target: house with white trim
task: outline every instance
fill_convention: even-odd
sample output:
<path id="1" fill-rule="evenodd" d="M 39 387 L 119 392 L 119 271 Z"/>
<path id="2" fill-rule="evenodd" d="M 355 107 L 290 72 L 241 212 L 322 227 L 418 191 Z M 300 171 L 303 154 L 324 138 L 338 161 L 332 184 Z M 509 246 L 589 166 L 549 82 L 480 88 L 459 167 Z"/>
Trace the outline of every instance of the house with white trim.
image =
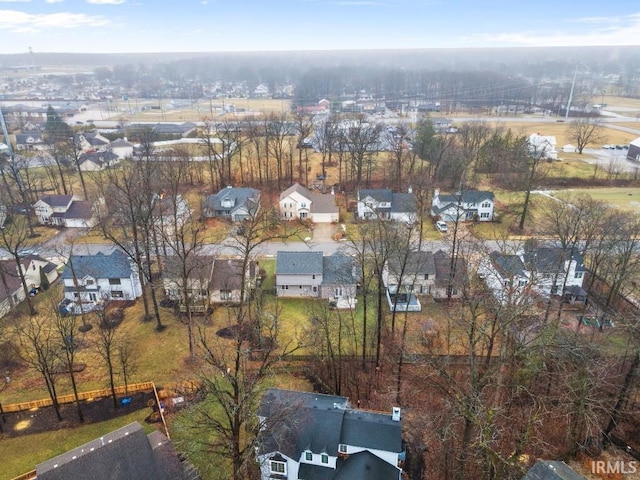
<path id="1" fill-rule="evenodd" d="M 557 141 L 555 136 L 545 136 L 538 133 L 534 133 L 529 136 L 528 141 L 529 150 L 532 154 L 551 160 L 557 160 L 558 154 L 556 147 Z"/>
<path id="2" fill-rule="evenodd" d="M 76 304 L 82 304 L 84 311 L 88 311 L 97 305 L 108 300 L 121 301 L 134 300 L 142 295 L 142 286 L 137 271 L 133 266 L 130 257 L 118 249 L 114 249 L 110 254 L 99 252 L 93 255 L 71 255 L 62 274 L 64 298 Z"/>
<path id="3" fill-rule="evenodd" d="M 401 192 L 395 193 L 388 189 L 365 189 L 357 191 L 357 214 L 358 218 L 363 220 L 376 219 L 391 220 L 408 223 L 416 223 L 417 217 L 416 198 L 412 191 L 411 186 L 406 193 Z"/>
<path id="4" fill-rule="evenodd" d="M 303 220 L 308 219 L 315 223 L 337 223 L 339 220 L 339 208 L 335 201 L 335 194 L 324 194 L 311 192 L 306 188 L 296 183 L 280 194 L 279 204 L 282 220 L 289 220 L 299 219 Z"/>
<path id="5" fill-rule="evenodd" d="M 37 218 L 40 224 L 56 226 L 63 226 L 69 228 L 91 228 L 97 224 L 97 217 L 94 211 L 99 204 L 104 204 L 103 199 L 95 203 L 79 200 L 75 195 L 47 195 L 40 198 L 33 206 Z"/>
<path id="6" fill-rule="evenodd" d="M 494 217 L 495 198 L 493 192 L 487 191 L 466 190 L 452 194 L 442 194 L 437 188 L 433 196 L 431 210 L 431 216 L 446 222 L 469 221 L 493 221 Z"/>
<path id="7" fill-rule="evenodd" d="M 208 218 L 224 218 L 229 219 L 234 222 L 241 221 L 256 215 L 260 207 L 260 191 L 252 188 L 227 186 L 214 195 L 209 195 L 206 199 L 203 208 L 203 215 Z"/>
<path id="8" fill-rule="evenodd" d="M 258 411 L 261 430 L 258 440 L 257 459 L 260 466 L 262 479 L 267 480 L 275 478 L 293 480 L 320 478 L 329 480 L 374 478 L 378 480 L 399 480 L 403 477 L 400 463 L 405 457 L 402 444 L 402 425 L 400 408 L 394 407 L 388 414 L 351 408 L 347 397 L 277 389 L 269 389 L 263 396 Z"/>

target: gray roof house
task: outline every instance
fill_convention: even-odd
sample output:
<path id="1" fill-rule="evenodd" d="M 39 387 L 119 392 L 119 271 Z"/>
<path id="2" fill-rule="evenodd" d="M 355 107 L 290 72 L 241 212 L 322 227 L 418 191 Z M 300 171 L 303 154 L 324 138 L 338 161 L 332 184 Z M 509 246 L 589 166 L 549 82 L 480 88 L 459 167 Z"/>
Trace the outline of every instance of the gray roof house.
<path id="1" fill-rule="evenodd" d="M 627 159 L 631 161 L 640 162 L 640 136 L 629 143 L 629 147 L 627 153 Z"/>
<path id="2" fill-rule="evenodd" d="M 78 159 L 79 168 L 83 171 L 100 171 L 117 164 L 121 161 L 115 153 L 104 151 L 96 152 L 82 153 Z"/>
<path id="3" fill-rule="evenodd" d="M 382 277 L 386 290 L 386 295 L 389 307 L 393 311 L 421 311 L 421 304 L 415 294 L 432 294 L 436 279 L 436 272 L 433 252 L 409 251 L 391 255 L 383 268 Z"/>
<path id="4" fill-rule="evenodd" d="M 278 251 L 276 259 L 276 292 L 278 296 L 326 298 L 337 308 L 354 308 L 356 303 L 357 281 L 357 275 L 355 261 L 352 257 L 339 253 L 329 256 L 323 256 L 322 252 L 315 251 L 297 252 Z"/>
<path id="5" fill-rule="evenodd" d="M 407 193 L 395 193 L 388 189 L 365 189 L 357 191 L 357 214 L 359 219 L 373 219 L 378 218 L 388 220 L 402 221 L 408 223 L 415 223 L 417 216 L 416 198 L 410 186 Z"/>
<path id="6" fill-rule="evenodd" d="M 198 476 L 189 476 L 191 466 L 183 463 L 168 438 L 158 431 L 146 435 L 140 423 L 134 422 L 70 451 L 37 465 L 36 470 L 37 478 L 43 480 L 87 479 L 98 480 L 179 480 L 194 479 Z"/>
<path id="7" fill-rule="evenodd" d="M 246 188 L 242 187 L 238 188 L 228 186 L 214 195 L 209 195 L 206 199 L 203 208 L 203 215 L 208 218 L 228 218 L 234 221 L 241 221 L 255 215 L 258 211 L 260 207 L 260 191 L 252 188 Z"/>
<path id="8" fill-rule="evenodd" d="M 382 480 L 400 480 L 403 471 L 397 466 L 403 455 L 400 408 L 393 408 L 389 414 L 352 409 L 346 397 L 276 389 L 269 389 L 264 395 L 258 410 L 259 419 L 264 426 L 258 443 L 257 454 L 263 479 L 280 478 L 314 480 L 340 480 L 355 479 Z"/>
<path id="9" fill-rule="evenodd" d="M 436 189 L 432 200 L 431 213 L 432 217 L 441 219 L 446 222 L 467 221 L 492 221 L 494 217 L 495 198 L 493 192 L 486 191 L 468 190 L 451 194 L 442 194 Z"/>
<path id="10" fill-rule="evenodd" d="M 94 255 L 71 255 L 61 276 L 64 286 L 64 298 L 74 303 L 85 311 L 92 309 L 103 301 L 110 300 L 134 300 L 142 295 L 142 287 L 135 268 L 133 268 L 130 258 L 122 251 L 115 248 L 111 253 L 107 254 L 100 252 Z"/>
<path id="11" fill-rule="evenodd" d="M 434 254 L 435 278 L 435 285 L 432 291 L 434 299 L 460 298 L 462 292 L 462 288 L 467 280 L 468 273 L 466 259 L 459 255 L 454 264 L 449 253 L 439 250 Z M 453 276 L 451 271 L 453 266 L 454 269 Z"/>

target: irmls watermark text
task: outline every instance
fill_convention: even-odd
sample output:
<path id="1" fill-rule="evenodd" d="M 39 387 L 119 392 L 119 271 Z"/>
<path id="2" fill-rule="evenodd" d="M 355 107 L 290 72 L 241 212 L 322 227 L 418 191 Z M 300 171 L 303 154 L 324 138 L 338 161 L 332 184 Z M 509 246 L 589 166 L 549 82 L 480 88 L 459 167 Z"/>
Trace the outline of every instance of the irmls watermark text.
<path id="1" fill-rule="evenodd" d="M 637 472 L 640 465 L 635 461 L 623 461 L 619 460 L 611 461 L 597 460 L 595 461 L 591 461 L 591 473 L 596 474 L 633 474 Z"/>

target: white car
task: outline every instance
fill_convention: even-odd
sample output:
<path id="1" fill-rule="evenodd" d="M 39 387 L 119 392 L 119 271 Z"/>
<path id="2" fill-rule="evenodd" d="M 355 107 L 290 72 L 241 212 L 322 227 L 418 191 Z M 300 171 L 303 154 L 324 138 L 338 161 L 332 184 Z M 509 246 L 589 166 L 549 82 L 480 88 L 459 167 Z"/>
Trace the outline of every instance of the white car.
<path id="1" fill-rule="evenodd" d="M 442 221 L 437 221 L 435 225 L 437 230 L 441 232 L 447 232 L 448 230 L 448 228 L 446 222 Z"/>

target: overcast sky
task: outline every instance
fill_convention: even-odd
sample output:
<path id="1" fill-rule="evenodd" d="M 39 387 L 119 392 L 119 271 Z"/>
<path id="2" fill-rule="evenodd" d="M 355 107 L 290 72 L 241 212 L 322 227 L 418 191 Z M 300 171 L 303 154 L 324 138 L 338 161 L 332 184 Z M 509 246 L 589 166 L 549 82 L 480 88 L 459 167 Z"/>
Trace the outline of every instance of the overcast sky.
<path id="1" fill-rule="evenodd" d="M 169 52 L 303 50 L 553 46 L 606 45 L 640 45 L 640 2 L 627 0 L 273 0 L 0 0 L 0 53 L 24 53 L 31 47 L 34 52 Z"/>

